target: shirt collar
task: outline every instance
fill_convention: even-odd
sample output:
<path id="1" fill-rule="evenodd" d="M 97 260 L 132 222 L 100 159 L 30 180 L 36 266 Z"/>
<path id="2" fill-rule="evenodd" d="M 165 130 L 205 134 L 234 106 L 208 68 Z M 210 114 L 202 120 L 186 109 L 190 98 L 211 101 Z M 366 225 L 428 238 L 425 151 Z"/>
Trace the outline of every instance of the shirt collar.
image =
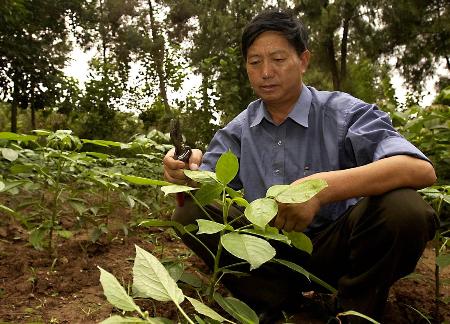
<path id="1" fill-rule="evenodd" d="M 307 128 L 308 126 L 308 118 L 312 99 L 312 95 L 310 89 L 303 84 L 301 94 L 294 107 L 287 117 L 290 118 L 297 123 Z M 251 127 L 258 125 L 265 118 L 269 121 L 273 121 L 265 106 L 264 102 L 261 100 L 254 119 L 250 126 Z"/>

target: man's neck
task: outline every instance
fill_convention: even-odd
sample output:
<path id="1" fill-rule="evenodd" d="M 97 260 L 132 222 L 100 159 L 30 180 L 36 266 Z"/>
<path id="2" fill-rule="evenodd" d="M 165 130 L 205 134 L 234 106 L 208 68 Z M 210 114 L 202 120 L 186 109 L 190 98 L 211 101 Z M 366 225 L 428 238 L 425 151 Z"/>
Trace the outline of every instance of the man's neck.
<path id="1" fill-rule="evenodd" d="M 284 122 L 284 121 L 288 116 L 295 106 L 301 94 L 302 89 L 301 88 L 299 95 L 296 97 L 288 101 L 280 103 L 273 103 L 273 104 L 265 102 L 266 108 L 271 117 L 273 121 L 276 125 L 279 125 Z"/>

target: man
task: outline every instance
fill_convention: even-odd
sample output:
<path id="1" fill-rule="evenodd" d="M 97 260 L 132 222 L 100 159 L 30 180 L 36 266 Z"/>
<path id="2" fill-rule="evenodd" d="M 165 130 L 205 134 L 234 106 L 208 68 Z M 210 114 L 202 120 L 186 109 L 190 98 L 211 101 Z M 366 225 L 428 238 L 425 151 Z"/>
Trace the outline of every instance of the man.
<path id="1" fill-rule="evenodd" d="M 302 79 L 311 57 L 307 47 L 307 33 L 304 27 L 296 18 L 285 12 L 270 10 L 257 15 L 245 29 L 242 36 L 242 49 L 250 84 L 260 99 L 253 102 L 225 127 L 217 132 L 204 155 L 198 150 L 194 150 L 188 164 L 173 159 L 173 149 L 164 158 L 164 178 L 174 183 L 186 183 L 183 168 L 214 170 L 217 159 L 229 149 L 239 158 L 240 167 L 238 176 L 231 182 L 234 188 L 243 190 L 248 201 L 263 197 L 270 186 L 277 184 L 300 183 L 308 179 L 325 179 L 329 186 L 304 204 L 280 204 L 273 226 L 288 231 L 304 231 L 313 241 L 314 248 L 311 258 L 306 258 L 293 248 L 277 249 L 277 254 L 303 264 L 310 272 L 338 288 L 339 309 L 357 311 L 377 319 L 381 319 L 390 287 L 395 281 L 413 271 L 428 241 L 433 238 L 437 224 L 434 212 L 421 198 L 415 190 L 435 183 L 436 176 L 432 165 L 424 155 L 395 131 L 387 115 L 371 105 L 344 93 L 320 91 L 304 85 Z M 269 310 L 270 323 L 280 311 L 296 298 L 298 291 L 305 288 L 304 283 L 286 270 L 282 272 L 268 265 L 252 272 L 250 276 L 224 282 L 235 295 L 260 310 Z M 185 224 L 195 222 L 196 214 L 189 205 L 178 209 L 172 218 Z M 202 257 L 201 247 L 186 239 L 186 243 Z"/>

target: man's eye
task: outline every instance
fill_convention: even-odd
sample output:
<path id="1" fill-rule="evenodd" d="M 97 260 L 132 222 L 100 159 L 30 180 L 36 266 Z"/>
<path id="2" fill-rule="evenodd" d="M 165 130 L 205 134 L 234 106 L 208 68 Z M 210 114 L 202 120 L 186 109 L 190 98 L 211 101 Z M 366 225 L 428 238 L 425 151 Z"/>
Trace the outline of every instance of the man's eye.
<path id="1" fill-rule="evenodd" d="M 259 63 L 261 61 L 249 61 L 250 66 L 251 65 L 255 65 Z"/>
<path id="2" fill-rule="evenodd" d="M 281 62 L 285 61 L 285 58 L 275 58 L 276 63 L 277 62 Z"/>

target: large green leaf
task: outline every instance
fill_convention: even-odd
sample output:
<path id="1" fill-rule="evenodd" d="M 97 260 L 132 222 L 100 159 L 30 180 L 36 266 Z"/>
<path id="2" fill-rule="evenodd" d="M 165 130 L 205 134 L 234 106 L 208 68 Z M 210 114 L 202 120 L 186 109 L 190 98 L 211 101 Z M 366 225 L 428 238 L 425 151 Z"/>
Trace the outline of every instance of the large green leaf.
<path id="1" fill-rule="evenodd" d="M 217 321 L 222 322 L 227 320 L 215 311 L 201 302 L 195 299 L 194 298 L 186 297 L 192 305 L 197 312 L 210 318 Z"/>
<path id="2" fill-rule="evenodd" d="M 450 265 L 450 253 L 446 254 L 440 254 L 436 259 L 436 263 L 440 268 L 444 268 Z"/>
<path id="3" fill-rule="evenodd" d="M 10 132 L 0 132 L 0 139 L 12 140 L 17 141 L 21 141 L 25 142 L 32 141 L 36 141 L 38 137 L 33 135 L 26 135 L 18 134 Z"/>
<path id="4" fill-rule="evenodd" d="M 166 181 L 158 180 L 135 176 L 130 175 L 116 174 L 118 176 L 124 180 L 125 180 L 131 183 L 139 185 L 148 185 L 165 186 L 172 185 L 172 183 Z"/>
<path id="5" fill-rule="evenodd" d="M 176 185 L 170 184 L 172 185 L 169 185 L 161 187 L 161 189 L 164 193 L 166 195 L 174 193 L 189 192 L 187 191 L 197 190 L 198 188 L 191 187 L 182 185 Z"/>
<path id="6" fill-rule="evenodd" d="M 216 167 L 216 174 L 217 178 L 222 184 L 226 185 L 234 179 L 238 172 L 239 168 L 239 163 L 237 158 L 230 150 L 221 155 L 217 162 Z"/>
<path id="7" fill-rule="evenodd" d="M 213 184 L 218 182 L 217 178 L 215 173 L 210 171 L 196 170 L 184 170 L 185 175 L 191 179 L 197 182 L 205 184 Z"/>
<path id="8" fill-rule="evenodd" d="M 287 232 L 283 231 L 284 235 L 286 235 L 291 241 L 292 245 L 298 249 L 306 252 L 311 255 L 313 249 L 313 245 L 309 237 L 305 234 L 301 232 L 297 232 L 293 231 L 291 232 Z"/>
<path id="9" fill-rule="evenodd" d="M 275 200 L 268 198 L 261 198 L 255 200 L 249 204 L 244 213 L 247 219 L 252 223 L 260 227 L 260 228 L 264 228 L 277 214 L 278 210 L 278 206 Z"/>
<path id="10" fill-rule="evenodd" d="M 122 310 L 127 311 L 132 311 L 139 310 L 139 308 L 118 281 L 112 274 L 105 270 L 99 267 L 101 273 L 100 276 L 100 281 L 107 299 L 112 305 Z"/>
<path id="11" fill-rule="evenodd" d="M 266 195 L 268 197 L 272 197 L 279 202 L 284 203 L 301 203 L 306 202 L 322 190 L 327 187 L 326 181 L 321 179 L 315 179 L 311 180 L 307 180 L 299 184 L 293 184 L 285 186 L 281 185 L 273 186 L 276 188 L 269 188 Z"/>
<path id="12" fill-rule="evenodd" d="M 198 226 L 199 230 L 198 230 L 197 234 L 212 234 L 217 233 L 223 230 L 226 226 L 223 224 L 208 220 L 202 219 L 197 219 Z"/>
<path id="13" fill-rule="evenodd" d="M 276 253 L 276 251 L 266 240 L 250 235 L 233 232 L 225 234 L 221 238 L 221 242 L 224 248 L 233 255 L 250 263 L 250 269 L 252 270 L 257 268 L 274 257 Z"/>
<path id="14" fill-rule="evenodd" d="M 234 318 L 244 324 L 259 324 L 259 319 L 256 313 L 246 304 L 238 299 L 231 297 L 223 297 L 219 294 L 215 292 L 214 297 L 215 301 L 228 313 Z"/>
<path id="15" fill-rule="evenodd" d="M 214 184 L 203 184 L 197 192 L 196 190 L 195 197 L 197 201 L 197 202 L 203 206 L 210 204 L 216 199 L 218 199 L 221 195 L 223 191 L 223 187 L 220 183 L 216 183 Z"/>
<path id="16" fill-rule="evenodd" d="M 183 301 L 185 296 L 181 290 L 177 285 L 168 272 L 156 257 L 142 249 L 136 245 L 136 256 L 133 268 L 133 292 L 136 297 L 151 298 L 160 301 L 172 301 L 177 304 L 179 304 Z"/>
<path id="17" fill-rule="evenodd" d="M 3 157 L 7 160 L 11 162 L 15 161 L 18 157 L 19 155 L 17 151 L 9 148 L 1 148 L 0 150 L 2 154 Z"/>

